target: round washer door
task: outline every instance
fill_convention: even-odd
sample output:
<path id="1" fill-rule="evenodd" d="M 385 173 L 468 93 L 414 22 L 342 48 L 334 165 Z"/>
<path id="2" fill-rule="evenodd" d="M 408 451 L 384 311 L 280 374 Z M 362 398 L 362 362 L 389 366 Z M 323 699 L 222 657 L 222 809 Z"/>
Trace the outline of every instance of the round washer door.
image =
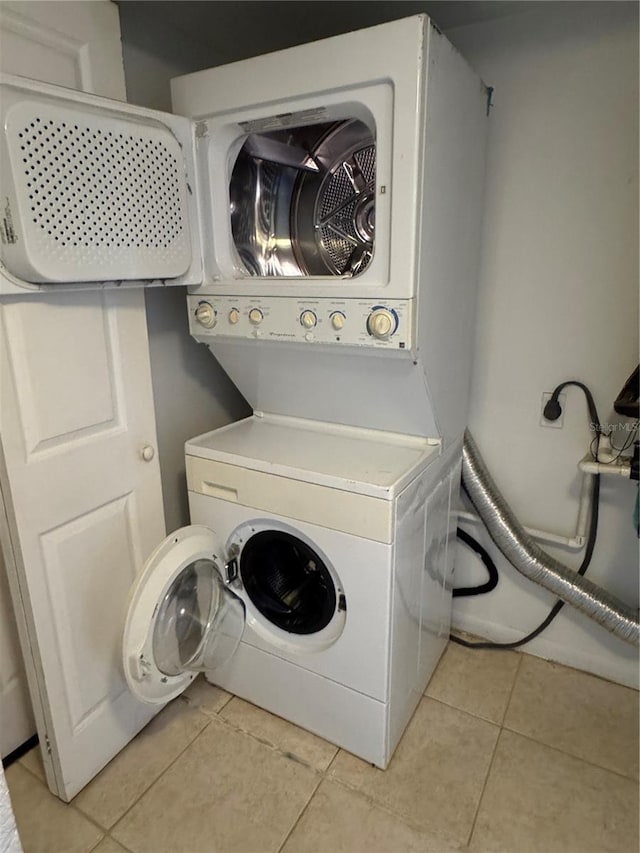
<path id="1" fill-rule="evenodd" d="M 205 526 L 191 525 L 174 532 L 161 543 L 148 560 L 131 590 L 123 638 L 123 665 L 128 686 L 137 698 L 152 705 L 166 703 L 180 694 L 200 671 L 210 671 L 224 664 L 233 655 L 241 638 L 245 622 L 244 603 L 226 587 L 223 578 L 224 562 L 219 541 L 215 533 Z"/>

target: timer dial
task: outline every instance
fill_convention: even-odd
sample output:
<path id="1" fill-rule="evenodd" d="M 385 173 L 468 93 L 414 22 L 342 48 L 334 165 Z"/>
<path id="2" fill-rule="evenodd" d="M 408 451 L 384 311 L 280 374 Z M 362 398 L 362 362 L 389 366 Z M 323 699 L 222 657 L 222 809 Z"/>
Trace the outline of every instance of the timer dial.
<path id="1" fill-rule="evenodd" d="M 388 309 L 383 307 L 377 307 L 372 310 L 367 320 L 367 331 L 374 337 L 381 340 L 386 340 L 396 331 L 398 323 L 397 316 L 394 311 Z"/>
<path id="2" fill-rule="evenodd" d="M 198 323 L 204 327 L 209 329 L 215 327 L 217 320 L 216 313 L 213 307 L 210 303 L 204 301 L 199 303 L 195 311 L 195 317 Z"/>

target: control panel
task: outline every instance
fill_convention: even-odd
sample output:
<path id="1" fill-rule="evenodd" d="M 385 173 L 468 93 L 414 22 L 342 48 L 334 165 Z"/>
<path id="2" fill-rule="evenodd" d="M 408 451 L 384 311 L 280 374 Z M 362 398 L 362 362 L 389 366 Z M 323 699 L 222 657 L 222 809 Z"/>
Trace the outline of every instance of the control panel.
<path id="1" fill-rule="evenodd" d="M 289 297 L 261 297 L 207 296 L 189 295 L 190 330 L 195 337 L 205 339 L 213 337 L 256 338 L 267 340 L 377 347 L 388 349 L 411 349 L 413 300 L 396 300 L 382 301 L 359 299 L 300 299 Z"/>

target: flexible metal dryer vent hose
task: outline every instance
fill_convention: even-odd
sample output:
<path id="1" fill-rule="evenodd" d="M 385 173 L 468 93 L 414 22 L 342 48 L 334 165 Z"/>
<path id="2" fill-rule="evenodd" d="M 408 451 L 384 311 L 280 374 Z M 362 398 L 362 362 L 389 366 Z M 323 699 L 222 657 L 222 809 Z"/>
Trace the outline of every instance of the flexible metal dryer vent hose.
<path id="1" fill-rule="evenodd" d="M 606 591 L 545 553 L 524 530 L 495 484 L 468 429 L 464 438 L 462 480 L 464 488 L 497 547 L 515 568 L 526 577 L 544 587 L 560 599 L 575 607 L 599 623 L 618 637 L 637 646 L 640 642 L 640 628 L 637 611 L 621 602 Z"/>

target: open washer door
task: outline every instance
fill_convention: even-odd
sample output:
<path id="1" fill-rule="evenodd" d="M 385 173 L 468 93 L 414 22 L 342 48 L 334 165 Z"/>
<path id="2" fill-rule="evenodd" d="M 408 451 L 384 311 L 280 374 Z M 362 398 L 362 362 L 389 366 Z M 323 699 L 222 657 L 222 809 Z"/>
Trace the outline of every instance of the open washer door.
<path id="1" fill-rule="evenodd" d="M 149 558 L 131 591 L 123 638 L 123 665 L 128 686 L 137 698 L 149 704 L 163 704 L 178 696 L 188 685 L 199 671 L 210 671 L 224 664 L 234 654 L 244 630 L 245 618 L 244 604 L 225 584 L 223 577 L 225 565 L 219 540 L 213 531 L 203 526 L 194 525 L 179 529 L 164 540 Z"/>

